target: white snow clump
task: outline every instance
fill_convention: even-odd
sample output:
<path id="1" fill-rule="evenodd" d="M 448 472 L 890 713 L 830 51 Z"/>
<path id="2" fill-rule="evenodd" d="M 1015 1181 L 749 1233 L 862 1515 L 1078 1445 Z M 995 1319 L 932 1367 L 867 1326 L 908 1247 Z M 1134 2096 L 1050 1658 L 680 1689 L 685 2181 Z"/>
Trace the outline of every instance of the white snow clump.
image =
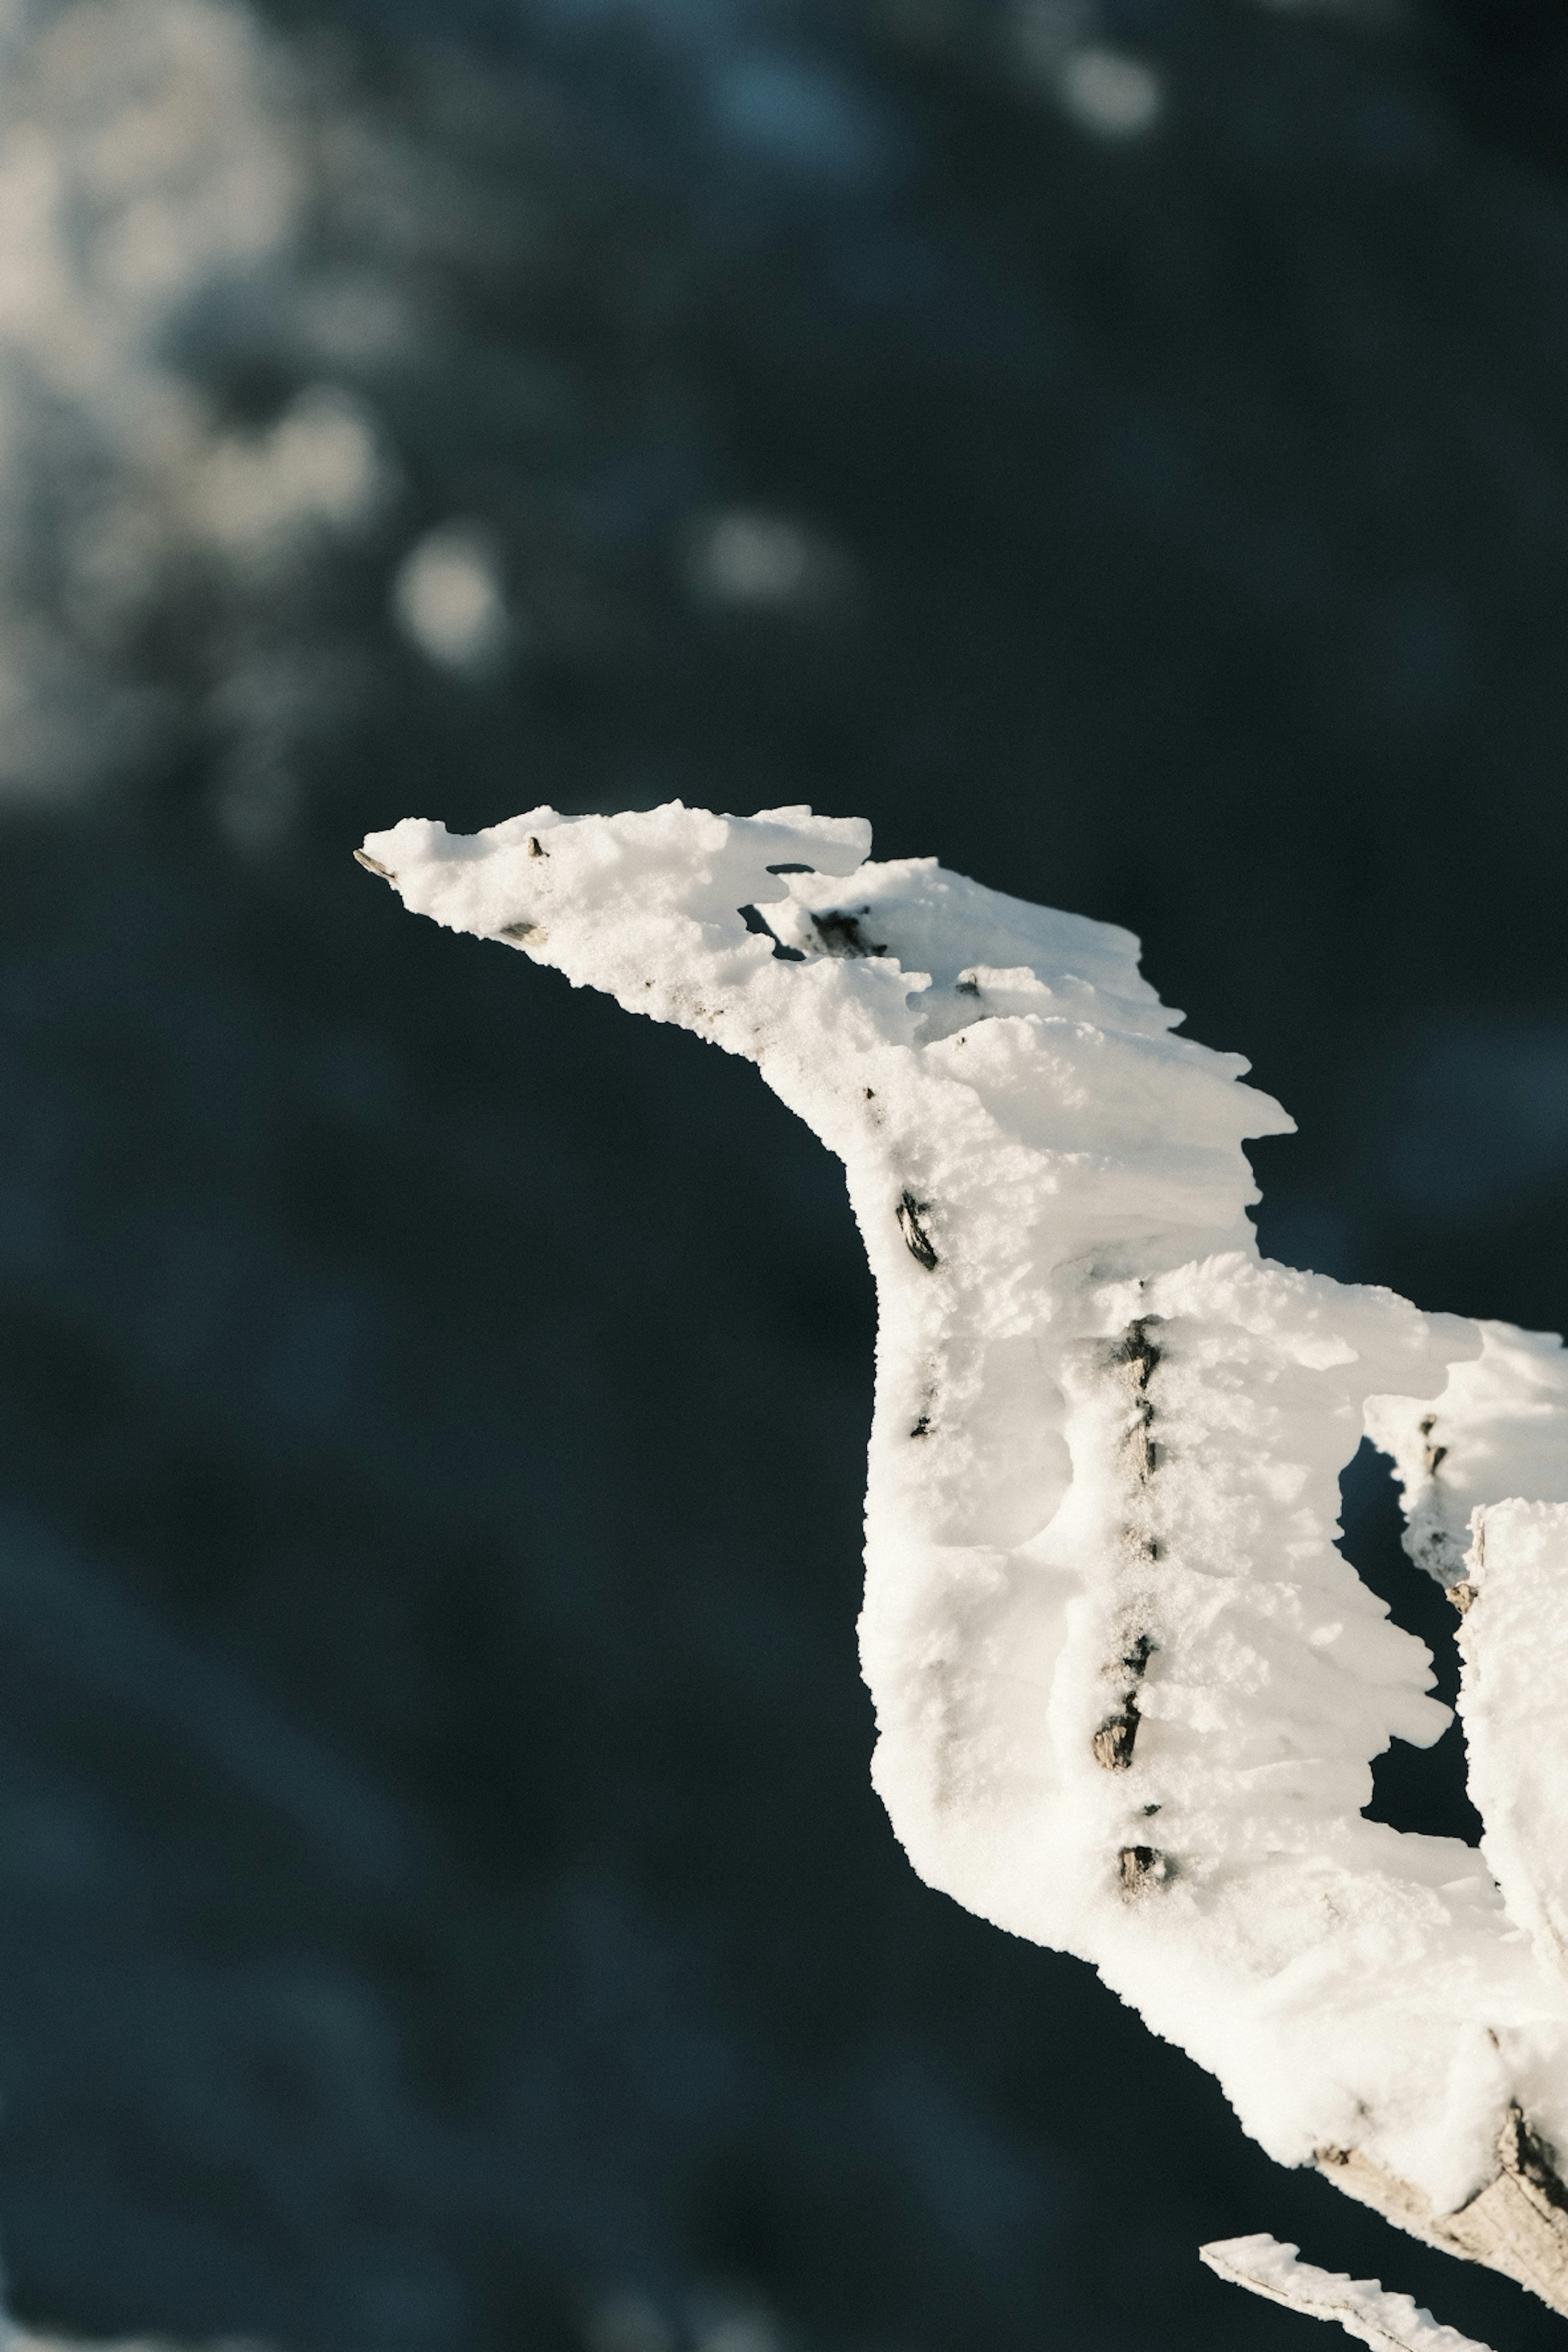
<path id="1" fill-rule="evenodd" d="M 489 939 L 746 1057 L 843 1162 L 879 1295 L 876 1411 L 869 1452 L 862 1664 L 878 1708 L 875 1782 L 920 1874 L 1004 1928 L 1089 1959 L 1121 1995 L 1217 2076 L 1247 2128 L 1282 2163 L 1311 2164 L 1420 2236 L 1508 2272 L 1568 2310 L 1568 2216 L 1554 2149 L 1568 2149 L 1568 1788 L 1563 1594 L 1568 1577 L 1568 1357 L 1559 1343 L 1261 1260 L 1247 1209 L 1258 1197 L 1241 1140 L 1291 1128 L 1279 1106 L 1241 1083 L 1247 1063 L 1176 1036 L 1125 930 L 1005 898 L 923 858 L 870 864 L 868 825 L 792 807 L 734 818 L 672 805 L 574 818 L 542 807 L 466 839 L 422 819 L 369 836 L 362 856 L 417 912 Z M 1487 1833 L 1482 1851 L 1367 1821 L 1372 1759 L 1395 1738 L 1428 1746 L 1447 1726 L 1424 1644 L 1398 1628 L 1336 1547 L 1340 1472 L 1368 1432 L 1396 1457 L 1415 1552 L 1463 1606 L 1464 1717 Z"/>

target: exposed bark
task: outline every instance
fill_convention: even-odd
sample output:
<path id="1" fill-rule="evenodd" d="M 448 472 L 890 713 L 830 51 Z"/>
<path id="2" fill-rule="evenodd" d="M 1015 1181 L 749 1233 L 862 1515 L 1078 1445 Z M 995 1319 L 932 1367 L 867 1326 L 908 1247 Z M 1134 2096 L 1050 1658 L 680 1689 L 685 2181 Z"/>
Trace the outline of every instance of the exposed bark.
<path id="1" fill-rule="evenodd" d="M 1529 2129 L 1518 2106 L 1510 2109 L 1498 2138 L 1499 2173 L 1471 2200 L 1454 2212 L 1436 2216 L 1422 2191 L 1385 2172 L 1358 2150 L 1325 2148 L 1317 2153 L 1317 2167 L 1343 2191 L 1373 2208 L 1396 2225 L 1446 2252 L 1497 2270 L 1532 2292 L 1554 2310 L 1568 2317 L 1568 2196 L 1552 2154 Z"/>

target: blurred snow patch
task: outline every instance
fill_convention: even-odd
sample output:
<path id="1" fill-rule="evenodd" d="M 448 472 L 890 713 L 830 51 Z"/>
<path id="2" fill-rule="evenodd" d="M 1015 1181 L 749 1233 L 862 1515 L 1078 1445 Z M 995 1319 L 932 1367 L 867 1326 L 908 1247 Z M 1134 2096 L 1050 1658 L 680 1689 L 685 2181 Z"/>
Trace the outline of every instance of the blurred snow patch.
<path id="1" fill-rule="evenodd" d="M 721 2305 L 714 2311 L 699 2315 L 692 2333 L 697 2352 L 783 2352 L 784 2339 L 777 2323 L 769 2313 L 754 2306 L 726 2308 Z"/>
<path id="2" fill-rule="evenodd" d="M 718 512 L 691 526 L 685 542 L 683 570 L 688 587 L 700 603 L 761 613 L 794 610 L 827 599 L 847 583 L 848 565 L 841 551 L 787 516 L 758 509 L 734 508 Z"/>
<path id="3" fill-rule="evenodd" d="M 121 415 L 138 408 L 145 386 L 120 373 L 130 355 L 138 371 L 173 310 L 203 278 L 269 255 L 290 231 L 300 199 L 301 163 L 286 131 L 288 106 L 277 60 L 248 12 L 218 0 L 77 0 L 49 21 L 10 67 L 0 110 L 0 324 L 58 393 L 98 399 Z"/>
<path id="4" fill-rule="evenodd" d="M 370 517 L 390 487 L 390 469 L 380 454 L 372 423 L 359 404 L 328 385 L 303 392 L 272 427 L 258 436 L 217 439 L 193 473 L 192 492 L 195 517 L 212 541 L 237 558 L 276 558 L 317 525 L 349 530 Z"/>
<path id="5" fill-rule="evenodd" d="M 397 572 L 393 587 L 393 611 L 406 636 L 427 658 L 440 667 L 475 676 L 495 667 L 513 642 L 514 632 L 507 613 L 499 548 L 479 524 L 453 520 L 432 530 L 409 551 Z"/>
<path id="6" fill-rule="evenodd" d="M 1117 140 L 1139 137 L 1152 128 L 1163 110 L 1163 91 L 1160 77 L 1150 65 L 1122 51 L 1099 43 L 1070 50 L 1060 66 L 1056 85 L 1064 110 L 1080 126 L 1100 136 Z"/>
<path id="7" fill-rule="evenodd" d="M 591 2306 L 584 2317 L 582 2331 L 589 2352 L 675 2352 L 676 2335 L 668 2319 L 651 2299 L 636 2292 L 609 2294 Z"/>
<path id="8" fill-rule="evenodd" d="M 194 310 L 291 270 L 301 226 L 305 179 L 301 100 L 292 72 L 249 11 L 226 0 L 71 0 L 41 17 L 21 13 L 0 32 L 0 793 L 58 798 L 106 781 L 153 754 L 179 722 L 174 697 L 147 690 L 135 652 L 139 635 L 173 596 L 194 594 L 205 613 L 268 576 L 319 528 L 356 529 L 374 509 L 387 475 L 368 418 L 343 394 L 324 385 L 307 390 L 268 427 L 237 434 L 174 359 Z"/>
<path id="9" fill-rule="evenodd" d="M 648 2295 L 633 2290 L 607 2294 L 586 2309 L 579 2325 L 588 2352 L 784 2352 L 784 2336 L 773 2315 L 753 2302 L 736 2302 L 732 2294 L 699 2289 L 676 2320 Z"/>
<path id="10" fill-rule="evenodd" d="M 1025 78 L 1048 95 L 1074 122 L 1095 135 L 1110 140 L 1131 140 L 1152 130 L 1164 109 L 1164 89 L 1160 75 L 1151 65 L 1099 37 L 1096 14 L 1087 0 L 1020 0 L 1007 19 L 1014 65 Z"/>
<path id="11" fill-rule="evenodd" d="M 39 2333 L 7 2324 L 4 2338 L 5 2352 L 176 2352 L 167 2337 L 140 2336 L 88 2342 L 83 2339 L 55 2334 Z M 248 2337 L 213 2339 L 198 2348 L 200 2352 L 269 2352 L 269 2348 Z"/>

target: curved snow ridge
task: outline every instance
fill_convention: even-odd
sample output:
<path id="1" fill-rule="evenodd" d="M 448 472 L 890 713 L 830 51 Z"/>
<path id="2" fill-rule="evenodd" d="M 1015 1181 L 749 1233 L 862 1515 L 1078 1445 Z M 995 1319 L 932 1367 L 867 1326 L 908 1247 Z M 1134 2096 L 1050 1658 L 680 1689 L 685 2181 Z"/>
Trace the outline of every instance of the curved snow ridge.
<path id="1" fill-rule="evenodd" d="M 1246 1210 L 1258 1197 L 1242 1139 L 1290 1129 L 1279 1106 L 1242 1083 L 1247 1063 L 1175 1035 L 1125 930 L 1014 900 L 923 859 L 872 864 L 867 825 L 790 807 L 738 819 L 673 804 L 615 816 L 567 817 L 543 807 L 467 839 L 421 819 L 368 837 L 363 856 L 418 912 L 491 939 L 746 1057 L 842 1160 L 879 1293 L 876 1412 L 869 1452 L 862 1664 L 878 1708 L 875 1783 L 920 1874 L 1005 1928 L 1089 1958 L 1148 2021 L 1216 2073 L 1247 2127 L 1280 2159 L 1342 2164 L 1347 2149 L 1446 2216 L 1497 2179 L 1502 2123 L 1517 2107 L 1542 2144 L 1568 2145 L 1568 2008 L 1555 1909 L 1543 1893 L 1510 1907 L 1479 1853 L 1365 1822 L 1373 1759 L 1394 1738 L 1428 1745 L 1446 1727 L 1424 1645 L 1394 1626 L 1337 1549 L 1339 1475 L 1369 1427 L 1398 1454 L 1421 1538 L 1508 1497 L 1566 1499 L 1568 1362 L 1559 1346 L 1262 1261 Z M 1495 1774 L 1531 1781 L 1531 1756 L 1498 1719 Z M 1464 1482 L 1432 1458 L 1434 1415 Z"/>

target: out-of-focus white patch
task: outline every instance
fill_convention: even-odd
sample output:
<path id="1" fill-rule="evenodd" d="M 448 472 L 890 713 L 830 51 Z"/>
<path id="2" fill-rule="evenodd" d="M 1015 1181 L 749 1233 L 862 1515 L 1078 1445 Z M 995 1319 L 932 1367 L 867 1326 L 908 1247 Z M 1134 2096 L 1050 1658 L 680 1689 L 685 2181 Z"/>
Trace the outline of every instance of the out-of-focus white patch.
<path id="1" fill-rule="evenodd" d="M 0 97 L 0 329 L 59 394 L 99 403 L 119 425 L 157 438 L 158 421 L 144 406 L 161 374 L 152 351 L 174 308 L 206 278 L 271 255 L 290 232 L 301 195 L 301 169 L 288 131 L 289 102 L 279 67 L 248 12 L 220 0 L 75 0 L 16 59 Z"/>
<path id="2" fill-rule="evenodd" d="M 581 2327 L 589 2352 L 674 2352 L 676 2336 L 668 2319 L 651 2299 L 637 2292 L 608 2294 L 593 2304 L 584 2315 Z"/>
<path id="3" fill-rule="evenodd" d="M 432 530 L 410 551 L 396 572 L 393 589 L 394 614 L 407 636 L 430 661 L 447 668 L 474 675 L 493 667 L 511 645 L 515 635 L 508 615 L 499 552 L 489 534 L 477 524 L 455 520 Z"/>
<path id="4" fill-rule="evenodd" d="M 5 2336 L 5 2352 L 174 2352 L 167 2338 L 146 2336 L 111 2339 L 89 2342 L 71 2336 L 41 2333 L 7 2325 Z M 251 2338 L 225 2338 L 195 2347 L 189 2347 L 189 2352 L 268 2352 Z"/>
<path id="5" fill-rule="evenodd" d="M 693 2334 L 698 2352 L 783 2352 L 783 2337 L 778 2324 L 768 2312 L 753 2306 L 731 2308 L 721 2307 L 702 2315 Z"/>
<path id="6" fill-rule="evenodd" d="M 1163 110 L 1164 97 L 1161 78 L 1149 64 L 1119 49 L 1097 43 L 1068 50 L 1057 71 L 1057 91 L 1065 111 L 1083 128 L 1105 139 L 1120 140 L 1138 138 L 1153 128 Z"/>
<path id="7" fill-rule="evenodd" d="M 392 477 L 372 417 L 330 383 L 310 387 L 263 429 L 228 427 L 181 362 L 182 340 L 205 307 L 228 314 L 295 287 L 307 179 L 306 90 L 280 48 L 240 0 L 70 0 L 48 12 L 0 13 L 0 796 L 67 796 L 142 762 L 183 723 L 175 698 L 136 684 L 138 632 L 171 597 L 192 593 L 276 628 L 297 560 L 374 519 Z M 394 340 L 393 297 L 340 304 L 343 348 Z M 288 321 L 292 352 L 313 349 L 303 314 Z M 324 341 L 317 364 L 337 363 Z"/>
<path id="8" fill-rule="evenodd" d="M 1008 48 L 1016 71 L 1082 128 L 1099 137 L 1113 141 L 1136 139 L 1152 129 L 1164 110 L 1164 89 L 1154 67 L 1100 38 L 1092 0 L 1019 0 L 1005 20 Z"/>
<path id="9" fill-rule="evenodd" d="M 789 517 L 762 509 L 733 508 L 706 518 L 689 530 L 685 545 L 683 568 L 687 585 L 697 600 L 720 606 L 759 612 L 783 612 L 818 601 L 843 584 L 847 568 L 841 553 Z"/>
<path id="10" fill-rule="evenodd" d="M 381 457 L 372 424 L 359 404 L 329 385 L 305 391 L 269 430 L 248 437 L 229 436 L 216 442 L 192 473 L 190 493 L 194 522 L 213 541 L 236 558 L 276 557 L 315 526 L 350 530 L 374 511 L 388 486 L 389 470 Z"/>

